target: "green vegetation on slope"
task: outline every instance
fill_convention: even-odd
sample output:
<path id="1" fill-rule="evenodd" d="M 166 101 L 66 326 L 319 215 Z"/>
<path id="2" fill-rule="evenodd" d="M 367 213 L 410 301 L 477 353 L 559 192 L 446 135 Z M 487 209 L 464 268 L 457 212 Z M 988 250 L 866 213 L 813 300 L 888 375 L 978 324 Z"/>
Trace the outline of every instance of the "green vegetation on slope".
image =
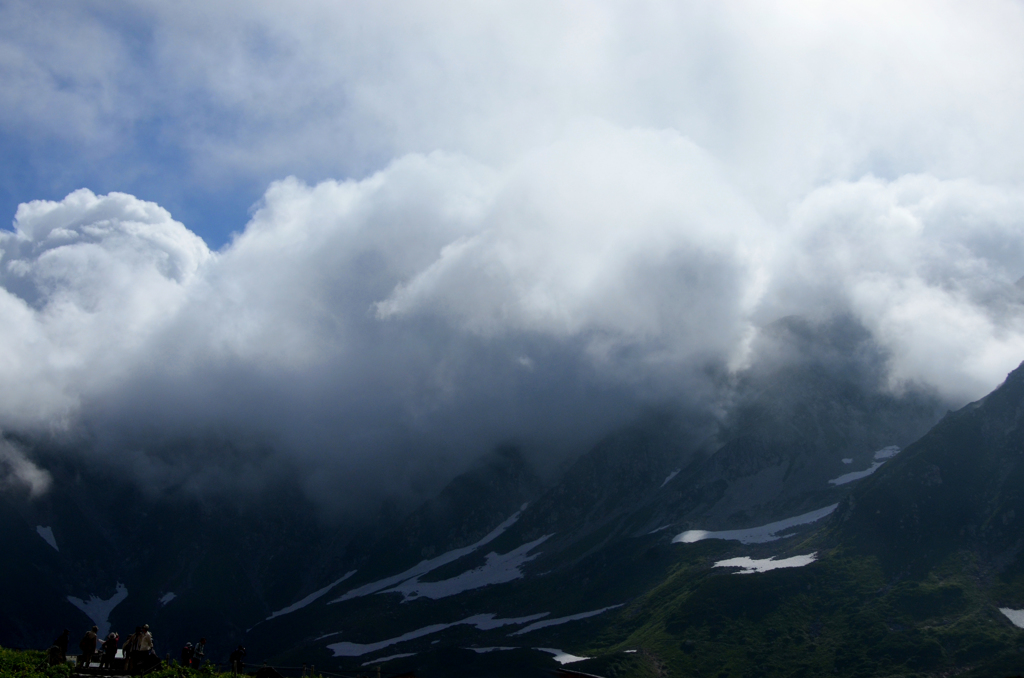
<path id="1" fill-rule="evenodd" d="M 0 677 L 37 678 L 71 678 L 71 666 L 67 664 L 48 666 L 45 652 L 33 650 L 17 650 L 0 647 Z M 198 670 L 187 668 L 171 664 L 147 674 L 147 678 L 227 678 L 233 674 L 218 671 L 208 663 Z"/>
<path id="2" fill-rule="evenodd" d="M 24 678 L 68 678 L 70 671 L 68 665 L 47 666 L 45 653 L 40 651 L 20 651 L 0 647 L 0 676 L 16 676 Z"/>
<path id="3" fill-rule="evenodd" d="M 1024 669 L 1024 631 L 1013 626 L 993 604 L 993 592 L 1019 588 L 1020 583 L 987 579 L 972 553 L 956 552 L 921 577 L 887 576 L 877 558 L 835 549 L 810 566 L 739 576 L 699 564 L 726 550 L 719 544 L 698 544 L 662 585 L 635 601 L 606 628 L 589 653 L 598 657 L 579 665 L 579 670 L 615 677 L 652 675 L 737 677 L 752 676 L 872 676 L 1013 675 Z M 640 650 L 634 654 L 623 654 L 626 649 Z"/>

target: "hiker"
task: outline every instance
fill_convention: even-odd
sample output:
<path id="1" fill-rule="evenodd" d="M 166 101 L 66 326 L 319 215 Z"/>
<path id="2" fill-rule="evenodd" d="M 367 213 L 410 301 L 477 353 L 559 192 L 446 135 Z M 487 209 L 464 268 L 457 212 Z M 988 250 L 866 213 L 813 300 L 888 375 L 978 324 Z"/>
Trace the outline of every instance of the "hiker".
<path id="1" fill-rule="evenodd" d="M 99 668 L 113 669 L 112 664 L 116 655 L 118 640 L 118 635 L 114 632 L 110 632 L 102 644 L 101 648 Z"/>
<path id="2" fill-rule="evenodd" d="M 127 638 L 122 649 L 122 654 L 124 661 L 124 670 L 131 673 L 134 663 L 134 655 L 136 648 L 137 642 L 142 633 L 142 627 L 136 627 L 136 631 Z"/>
<path id="3" fill-rule="evenodd" d="M 240 644 L 237 649 L 232 652 L 229 657 L 231 664 L 233 674 L 244 674 L 244 668 L 243 659 L 246 654 L 245 648 Z"/>
<path id="4" fill-rule="evenodd" d="M 65 662 L 65 660 L 58 645 L 54 644 L 47 651 L 47 662 L 49 666 L 56 666 Z"/>
<path id="5" fill-rule="evenodd" d="M 60 636 L 54 641 L 53 645 L 57 647 L 60 651 L 61 663 L 66 663 L 67 659 L 67 651 L 69 640 L 69 630 L 65 628 Z"/>
<path id="6" fill-rule="evenodd" d="M 199 667 L 205 655 L 205 649 L 206 639 L 204 636 L 195 646 L 193 650 L 193 661 L 197 669 Z"/>
<path id="7" fill-rule="evenodd" d="M 81 666 L 88 667 L 91 662 L 96 650 L 98 627 L 94 625 L 84 636 L 80 641 L 79 646 L 81 653 Z"/>
<path id="8" fill-rule="evenodd" d="M 181 651 L 181 655 L 180 664 L 185 667 L 191 666 L 193 655 L 193 648 L 191 642 L 187 642 Z"/>
<path id="9" fill-rule="evenodd" d="M 136 649 L 135 653 L 137 660 L 132 663 L 141 667 L 149 664 L 149 655 L 153 654 L 155 656 L 153 639 L 149 629 L 148 623 L 141 628 L 141 633 L 136 642 Z"/>

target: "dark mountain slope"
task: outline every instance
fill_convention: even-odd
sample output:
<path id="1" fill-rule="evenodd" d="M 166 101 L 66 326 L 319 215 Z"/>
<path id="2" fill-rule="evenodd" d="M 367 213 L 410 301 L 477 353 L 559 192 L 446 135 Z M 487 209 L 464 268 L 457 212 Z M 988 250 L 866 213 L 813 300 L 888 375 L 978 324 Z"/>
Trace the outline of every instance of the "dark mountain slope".
<path id="1" fill-rule="evenodd" d="M 110 597 L 119 581 L 130 593 L 110 617 L 119 630 L 143 621 L 159 627 L 162 652 L 203 631 L 225 649 L 244 639 L 252 659 L 351 670 L 401 654 L 388 669 L 418 668 L 423 676 L 446 674 L 462 664 L 527 676 L 555 662 L 542 648 L 599 655 L 610 669 L 621 659 L 639 671 L 678 671 L 792 662 L 817 624 L 829 629 L 828 657 L 798 665 L 857 675 L 835 663 L 841 647 L 853 653 L 849 667 L 898 665 L 844 645 L 843 634 L 877 645 L 867 630 L 934 622 L 931 584 L 920 578 L 920 597 L 868 552 L 855 551 L 853 538 L 866 539 L 874 528 L 847 520 L 810 543 L 794 537 L 754 545 L 718 540 L 678 544 L 671 540 L 685 530 L 724 530 L 753 528 L 839 503 L 864 480 L 836 484 L 828 481 L 873 468 L 880 448 L 908 445 L 938 420 L 938 400 L 926 393 L 886 394 L 862 336 L 842 326 L 819 331 L 793 318 L 772 327 L 786 345 L 800 344 L 800 355 L 738 376 L 715 418 L 661 409 L 611 433 L 544 487 L 516 449 L 504 447 L 450 483 L 438 496 L 407 516 L 384 515 L 367 529 L 321 524 L 313 507 L 285 486 L 246 505 L 142 495 L 118 479 L 55 469 L 55 490 L 46 501 L 19 508 L 19 519 L 0 527 L 18 545 L 20 561 L 9 568 L 20 581 L 30 581 L 29 568 L 51 568 L 38 589 L 52 619 L 86 619 L 67 602 L 67 595 Z M 816 551 L 820 561 L 803 568 L 734 577 L 713 564 L 729 557 L 780 558 Z M 988 585 L 954 569 L 971 615 L 987 609 Z M 58 555 L 34 531 L 34 525 L 52 525 L 63 550 Z M 918 596 L 928 615 L 904 617 L 899 605 Z M 743 641 L 734 650 L 739 638 L 768 645 L 747 656 Z M 20 613 L 11 634 L 38 624 Z M 794 641 L 785 653 L 777 654 L 776 635 Z M 472 646 L 519 648 L 479 654 Z M 36 637 L 47 643 L 55 632 L 46 629 Z M 633 658 L 618 651 L 631 646 L 639 650 Z M 799 527 L 805 536 L 824 523 Z M 158 601 L 170 591 L 177 596 L 164 605 Z M 12 591 L 17 582 L 0 585 L 0 592 Z"/>
<path id="2" fill-rule="evenodd" d="M 68 600 L 69 596 L 88 602 L 92 598 L 109 601 L 122 584 L 128 595 L 114 605 L 108 617 L 113 628 L 122 632 L 146 622 L 158 629 L 159 650 L 170 651 L 201 635 L 217 637 L 226 653 L 232 641 L 242 641 L 247 620 L 258 616 L 277 599 L 293 599 L 320 569 L 338 570 L 346 547 L 336 539 L 336 527 L 326 531 L 315 510 L 295 488 L 284 484 L 272 495 L 244 505 L 229 498 L 201 500 L 190 496 L 150 496 L 114 473 L 73 463 L 52 461 L 46 465 L 53 476 L 53 487 L 45 497 L 33 500 L 8 494 L 0 495 L 0 537 L 5 549 L 0 564 L 0 597 L 3 601 L 2 642 L 8 646 L 45 647 L 63 627 L 86 629 L 95 621 Z M 59 550 L 53 548 L 36 532 L 39 525 L 50 529 Z"/>
<path id="3" fill-rule="evenodd" d="M 1018 561 L 1024 542 L 1024 365 L 1013 371 L 1002 385 L 985 398 L 948 415 L 925 436 L 902 453 L 881 472 L 863 482 L 840 511 L 843 538 L 877 554 L 891 569 L 935 563 L 953 550 L 967 548 L 1002 569 Z"/>
<path id="4" fill-rule="evenodd" d="M 476 542 L 526 504 L 540 496 L 544 489 L 540 479 L 515 445 L 501 446 L 454 479 L 436 496 L 388 529 L 381 523 L 377 524 L 378 532 L 364 542 L 353 544 L 352 551 L 358 554 L 349 563 L 360 571 L 350 583 L 357 583 L 380 572 L 395 569 L 400 570 L 444 552 Z"/>
<path id="5" fill-rule="evenodd" d="M 389 669 L 416 668 L 423 675 L 443 675 L 454 648 L 471 646 L 540 647 L 599 652 L 618 648 L 652 617 L 665 619 L 661 604 L 723 574 L 711 568 L 717 557 L 786 555 L 793 544 L 788 540 L 738 548 L 735 542 L 671 543 L 672 537 L 687 529 L 750 528 L 841 501 L 857 484 L 830 485 L 829 479 L 870 466 L 874 453 L 884 446 L 908 444 L 937 420 L 936 399 L 921 394 L 887 395 L 858 381 L 849 373 L 806 362 L 748 378 L 726 423 L 710 438 L 705 423 L 666 413 L 653 414 L 604 438 L 532 502 L 494 540 L 426 572 L 414 571 L 416 563 L 469 547 L 488 530 L 508 521 L 519 505 L 513 503 L 473 529 L 421 530 L 437 512 L 427 508 L 374 547 L 357 574 L 328 595 L 287 616 L 260 625 L 250 637 L 252 648 L 277 644 L 276 661 L 303 661 L 350 670 L 394 654 L 413 656 L 389 661 Z M 598 611 L 620 605 L 598 615 L 533 631 L 522 637 L 508 635 L 526 624 L 487 631 L 451 623 L 486 613 L 505 619 L 545 614 L 544 620 Z M 508 579 L 460 589 L 469 578 L 496 572 L 493 561 L 530 546 Z M 466 517 L 472 516 L 473 483 L 460 478 L 446 492 L 445 505 L 460 505 Z M 377 650 L 336 657 L 326 648 L 340 643 L 373 645 L 386 642 Z M 435 598 L 402 594 L 425 585 L 459 588 L 458 592 Z M 510 474 L 508 491 L 501 490 L 500 475 L 485 487 L 499 496 L 519 497 L 517 474 Z M 856 591 L 884 586 L 880 573 L 869 582 L 850 582 Z M 741 581 L 725 587 L 751 596 L 753 583 Z M 743 610 L 742 596 L 723 608 L 723 614 Z M 521 655 L 509 650 L 500 657 L 504 667 Z M 376 582 L 386 582 L 355 596 L 356 589 Z M 726 616 L 720 615 L 715 628 L 727 629 Z M 676 637 L 681 625 L 676 624 L 663 636 Z M 528 663 L 519 675 L 530 674 Z"/>
<path id="6" fill-rule="evenodd" d="M 1024 531 L 1016 521 L 1022 510 L 1024 443 L 1024 368 L 1018 368 L 989 396 L 945 417 L 938 425 L 860 484 L 826 523 L 801 537 L 759 544 L 712 541 L 675 545 L 666 578 L 607 621 L 598 640 L 580 650 L 597 658 L 573 666 L 601 675 L 837 676 L 1009 676 L 1024 673 L 1024 631 L 1009 619 L 1018 611 L 1017 623 L 1024 623 Z M 714 565 L 731 558 L 780 559 L 813 552 L 818 559 L 809 565 L 742 575 Z M 625 648 L 641 648 L 635 657 L 623 654 Z"/>

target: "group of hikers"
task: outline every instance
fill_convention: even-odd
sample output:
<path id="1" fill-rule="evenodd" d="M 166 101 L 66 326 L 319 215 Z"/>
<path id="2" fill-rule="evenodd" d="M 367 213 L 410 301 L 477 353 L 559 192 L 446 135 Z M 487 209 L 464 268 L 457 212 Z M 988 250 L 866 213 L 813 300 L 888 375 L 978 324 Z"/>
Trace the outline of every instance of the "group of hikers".
<path id="1" fill-rule="evenodd" d="M 125 641 L 122 647 L 122 656 L 117 668 L 129 673 L 143 671 L 160 662 L 159 657 L 156 653 L 152 635 L 147 624 L 137 628 Z M 97 626 L 93 626 L 84 636 L 79 643 L 80 655 L 77 665 L 88 668 L 96 659 L 99 669 L 114 669 L 120 637 L 117 632 L 110 632 L 105 640 L 99 642 Z M 206 638 L 201 638 L 194 646 L 188 642 L 181 652 L 181 665 L 198 668 L 205 657 Z M 69 639 L 69 629 L 64 629 L 47 652 L 49 665 L 66 664 Z M 238 647 L 244 657 L 244 648 Z M 240 669 L 241 663 L 240 658 L 238 664 Z"/>

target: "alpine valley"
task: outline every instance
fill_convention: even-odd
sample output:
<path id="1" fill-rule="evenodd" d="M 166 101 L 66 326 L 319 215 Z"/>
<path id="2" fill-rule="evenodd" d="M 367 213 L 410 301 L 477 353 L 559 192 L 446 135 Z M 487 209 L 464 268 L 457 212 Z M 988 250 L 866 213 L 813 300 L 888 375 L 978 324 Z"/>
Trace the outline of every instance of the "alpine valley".
<path id="1" fill-rule="evenodd" d="M 496 676 L 547 675 L 559 666 L 597 676 L 1008 676 L 1024 671 L 1024 371 L 1018 367 L 991 395 L 952 412 L 934 394 L 909 387 L 895 391 L 859 358 L 864 338 L 836 327 L 825 339 L 790 317 L 771 326 L 804 356 L 729 376 L 731 398 L 707 418 L 657 406 L 554 472 L 541 474 L 514 443 L 499 447 L 412 511 L 388 507 L 359 520 L 325 516 L 291 485 L 242 501 L 169 491 L 154 497 L 118 474 L 57 454 L 38 441 L 10 436 L 54 476 L 53 489 L 41 498 L 2 494 L 0 593 L 6 602 L 0 624 L 0 646 L 45 648 L 62 628 L 130 631 L 136 624 L 150 623 L 161 656 L 205 635 L 210 658 L 221 662 L 238 643 L 248 647 L 247 663 L 369 674 L 378 665 L 385 674 Z"/>

